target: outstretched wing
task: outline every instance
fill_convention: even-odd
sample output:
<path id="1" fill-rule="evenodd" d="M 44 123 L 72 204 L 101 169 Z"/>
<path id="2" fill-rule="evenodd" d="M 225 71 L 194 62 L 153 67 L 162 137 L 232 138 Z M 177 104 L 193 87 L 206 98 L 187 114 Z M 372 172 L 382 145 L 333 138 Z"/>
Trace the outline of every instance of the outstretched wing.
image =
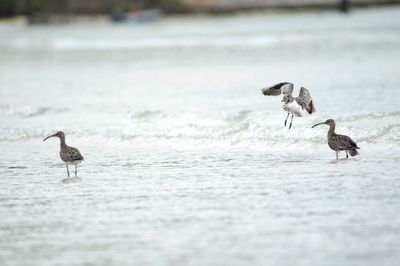
<path id="1" fill-rule="evenodd" d="M 282 82 L 272 86 L 263 88 L 261 91 L 262 91 L 263 95 L 270 96 L 277 96 L 281 94 L 281 93 L 290 94 L 293 92 L 293 84 L 289 82 Z"/>
<path id="2" fill-rule="evenodd" d="M 303 100 L 304 101 L 308 103 L 309 102 L 312 100 L 311 96 L 309 92 L 306 88 L 302 87 L 301 86 L 300 92 L 298 98 Z"/>
<path id="3" fill-rule="evenodd" d="M 306 88 L 302 87 L 301 87 L 300 91 L 299 96 L 295 99 L 298 104 L 310 114 L 316 111 L 313 103 L 313 101 L 309 92 Z"/>

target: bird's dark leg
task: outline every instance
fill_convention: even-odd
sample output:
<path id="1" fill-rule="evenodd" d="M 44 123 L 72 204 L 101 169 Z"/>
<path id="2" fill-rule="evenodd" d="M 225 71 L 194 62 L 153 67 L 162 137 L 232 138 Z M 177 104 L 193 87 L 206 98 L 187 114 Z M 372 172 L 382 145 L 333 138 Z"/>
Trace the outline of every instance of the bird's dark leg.
<path id="1" fill-rule="evenodd" d="M 68 177 L 70 177 L 69 169 L 67 163 L 66 165 Z"/>
<path id="2" fill-rule="evenodd" d="M 338 152 L 336 150 L 336 158 L 339 159 L 338 156 Z"/>
<path id="3" fill-rule="evenodd" d="M 75 177 L 77 177 L 77 165 L 75 165 Z"/>
<path id="4" fill-rule="evenodd" d="M 346 158 L 348 158 L 348 151 L 346 149 Z"/>
<path id="5" fill-rule="evenodd" d="M 294 115 L 292 115 L 290 124 L 289 127 L 289 131 L 291 129 L 292 125 L 292 123 Z"/>
<path id="6" fill-rule="evenodd" d="M 289 113 L 288 113 L 284 123 L 285 128 L 286 127 L 288 116 L 289 118 Z"/>

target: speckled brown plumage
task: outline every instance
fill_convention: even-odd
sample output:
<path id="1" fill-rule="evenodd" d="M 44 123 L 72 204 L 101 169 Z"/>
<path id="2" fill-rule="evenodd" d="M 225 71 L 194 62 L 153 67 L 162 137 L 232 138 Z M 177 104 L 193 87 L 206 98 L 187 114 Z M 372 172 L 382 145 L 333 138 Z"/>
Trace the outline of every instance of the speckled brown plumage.
<path id="1" fill-rule="evenodd" d="M 345 135 L 336 134 L 335 131 L 335 122 L 333 119 L 329 119 L 324 122 L 316 124 L 317 125 L 312 126 L 312 128 L 319 125 L 325 124 L 330 126 L 327 136 L 328 138 L 328 144 L 330 148 L 336 152 L 336 157 L 338 160 L 338 153 L 343 150 L 346 151 L 346 158 L 348 158 L 348 153 L 353 157 L 357 155 L 359 155 L 359 153 L 356 149 L 360 149 L 354 141 L 349 137 Z"/>
<path id="2" fill-rule="evenodd" d="M 75 176 L 77 176 L 77 164 L 78 164 L 85 159 L 84 158 L 79 151 L 79 150 L 73 147 L 68 146 L 65 141 L 65 134 L 61 131 L 47 137 L 42 141 L 44 141 L 51 137 L 58 137 L 60 140 L 60 156 L 63 162 L 65 162 L 67 170 L 68 177 L 70 176 L 69 171 L 68 165 L 70 164 L 75 165 Z"/>

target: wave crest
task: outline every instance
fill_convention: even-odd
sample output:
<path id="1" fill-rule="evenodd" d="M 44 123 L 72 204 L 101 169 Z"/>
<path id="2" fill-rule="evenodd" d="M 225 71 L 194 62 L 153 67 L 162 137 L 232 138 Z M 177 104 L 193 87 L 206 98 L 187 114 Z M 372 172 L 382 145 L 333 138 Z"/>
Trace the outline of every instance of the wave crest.
<path id="1" fill-rule="evenodd" d="M 233 143 L 264 143 L 274 145 L 281 145 L 326 143 L 326 133 L 328 128 L 321 127 L 312 129 L 311 125 L 322 120 L 322 115 L 295 119 L 293 128 L 289 131 L 283 124 L 285 116 L 280 113 L 268 113 L 260 111 L 254 111 L 244 110 L 236 112 L 208 113 L 168 113 L 158 110 L 147 110 L 145 111 L 128 113 L 131 122 L 122 125 L 99 128 L 73 129 L 69 130 L 68 134 L 77 135 L 81 138 L 91 138 L 96 137 L 109 140 L 149 142 L 171 140 L 178 142 L 192 141 L 207 142 L 207 141 Z M 400 142 L 400 112 L 390 113 L 371 113 L 337 117 L 337 133 L 349 135 L 357 142 L 379 143 L 386 142 L 395 143 Z M 52 130 L 47 129 L 39 130 L 40 127 L 32 128 L 8 128 L 2 127 L 0 131 L 0 141 L 15 141 L 31 139 L 41 139 Z"/>

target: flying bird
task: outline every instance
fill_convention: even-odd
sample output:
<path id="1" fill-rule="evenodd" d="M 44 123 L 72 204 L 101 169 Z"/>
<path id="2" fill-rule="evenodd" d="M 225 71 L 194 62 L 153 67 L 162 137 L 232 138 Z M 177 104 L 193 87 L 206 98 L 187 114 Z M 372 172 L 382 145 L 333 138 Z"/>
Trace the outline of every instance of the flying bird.
<path id="1" fill-rule="evenodd" d="M 290 124 L 289 129 L 292 127 L 293 118 L 294 116 L 298 117 L 302 117 L 304 112 L 302 111 L 305 110 L 309 114 L 315 113 L 315 108 L 310 94 L 308 90 L 301 86 L 300 92 L 298 97 L 294 97 L 292 96 L 294 84 L 293 83 L 287 82 L 282 82 L 272 86 L 263 88 L 262 91 L 263 95 L 270 96 L 277 96 L 282 94 L 283 96 L 282 103 L 283 101 L 283 108 L 286 113 L 287 111 L 287 116 L 285 120 L 284 125 L 286 128 L 287 121 L 290 114 L 292 115 Z"/>
<path id="2" fill-rule="evenodd" d="M 73 147 L 68 146 L 65 141 L 65 135 L 62 131 L 58 131 L 58 132 L 45 138 L 43 141 L 47 140 L 49 138 L 54 137 L 58 137 L 60 140 L 60 153 L 61 160 L 65 163 L 67 170 L 68 178 L 70 175 L 68 165 L 75 165 L 75 178 L 77 175 L 77 165 L 82 162 L 84 158 L 79 151 L 79 150 Z"/>
<path id="3" fill-rule="evenodd" d="M 328 144 L 330 148 L 336 152 L 336 157 L 338 160 L 338 155 L 339 151 L 344 150 L 346 151 L 346 158 L 348 158 L 348 154 L 349 154 L 353 157 L 357 155 L 359 155 L 359 153 L 356 149 L 360 149 L 354 141 L 349 137 L 345 135 L 340 135 L 335 133 L 335 122 L 333 119 L 329 119 L 324 122 L 316 124 L 311 128 L 313 128 L 316 126 L 325 124 L 330 126 L 328 133 Z"/>

